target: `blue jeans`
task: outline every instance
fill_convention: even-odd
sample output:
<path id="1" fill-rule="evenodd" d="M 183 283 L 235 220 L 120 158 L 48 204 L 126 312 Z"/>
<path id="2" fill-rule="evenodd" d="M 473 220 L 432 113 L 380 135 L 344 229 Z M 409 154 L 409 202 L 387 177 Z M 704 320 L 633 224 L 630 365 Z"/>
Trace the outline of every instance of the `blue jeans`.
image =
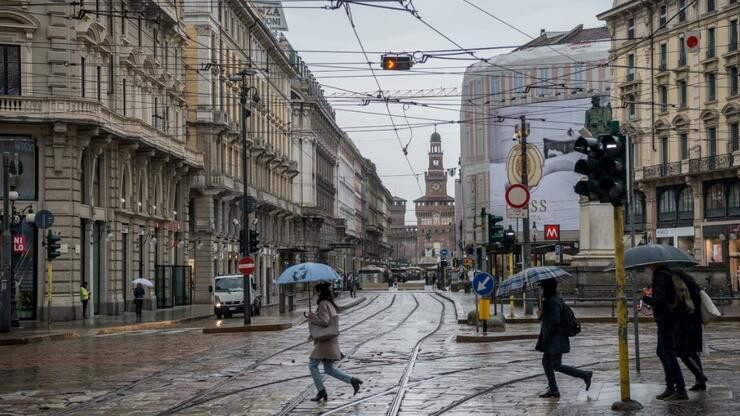
<path id="1" fill-rule="evenodd" d="M 346 383 L 350 383 L 351 376 L 340 369 L 334 367 L 334 360 L 326 360 L 310 359 L 308 366 L 312 377 L 318 391 L 321 391 L 325 390 L 321 375 L 318 368 L 319 364 L 323 361 L 325 374 L 329 375 L 337 379 Z"/>

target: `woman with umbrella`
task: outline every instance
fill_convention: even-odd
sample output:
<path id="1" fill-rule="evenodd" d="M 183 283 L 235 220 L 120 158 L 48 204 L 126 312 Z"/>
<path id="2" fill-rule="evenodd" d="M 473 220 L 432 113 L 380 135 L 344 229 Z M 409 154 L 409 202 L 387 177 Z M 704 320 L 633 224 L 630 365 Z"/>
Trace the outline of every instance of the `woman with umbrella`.
<path id="1" fill-rule="evenodd" d="M 139 278 L 132 281 L 136 286 L 133 291 L 134 298 L 134 302 L 136 314 L 136 318 L 137 322 L 142 322 L 142 311 L 145 293 L 144 285 L 151 287 L 154 286 L 152 282 L 145 278 Z"/>
<path id="2" fill-rule="evenodd" d="M 309 365 L 310 372 L 317 389 L 317 395 L 310 400 L 314 401 L 327 400 L 328 396 L 318 368 L 322 362 L 326 374 L 344 382 L 352 385 L 355 395 L 359 390 L 360 386 L 363 382 L 357 378 L 353 377 L 340 369 L 334 367 L 334 363 L 342 358 L 337 335 L 327 339 L 315 340 L 309 335 L 309 341 L 314 341 L 314 348 L 310 356 Z M 316 313 L 310 312 L 307 316 L 309 323 L 323 327 L 336 326 L 336 331 L 338 335 L 338 318 L 337 314 L 338 308 L 334 302 L 330 283 L 319 283 L 313 288 L 318 296 L 318 307 Z"/>

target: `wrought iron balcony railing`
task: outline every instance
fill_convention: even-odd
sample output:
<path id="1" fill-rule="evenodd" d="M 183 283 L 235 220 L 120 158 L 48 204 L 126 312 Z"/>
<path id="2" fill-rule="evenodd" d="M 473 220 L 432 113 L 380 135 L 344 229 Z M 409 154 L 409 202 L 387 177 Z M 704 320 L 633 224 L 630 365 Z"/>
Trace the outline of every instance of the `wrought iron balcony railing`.
<path id="1" fill-rule="evenodd" d="M 724 169 L 728 169 L 733 167 L 733 155 L 728 153 L 728 154 L 717 155 L 689 160 L 689 173 L 698 173 Z"/>

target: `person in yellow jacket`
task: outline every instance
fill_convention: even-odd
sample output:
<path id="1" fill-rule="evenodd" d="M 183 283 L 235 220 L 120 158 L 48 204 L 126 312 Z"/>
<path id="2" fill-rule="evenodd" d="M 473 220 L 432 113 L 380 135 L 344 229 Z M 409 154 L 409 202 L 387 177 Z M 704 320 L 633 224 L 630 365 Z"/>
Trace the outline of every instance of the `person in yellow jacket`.
<path id="1" fill-rule="evenodd" d="M 87 307 L 91 292 L 87 289 L 87 285 L 86 282 L 82 282 L 80 288 L 80 298 L 82 303 L 83 309 L 83 319 L 87 318 L 86 313 Z"/>

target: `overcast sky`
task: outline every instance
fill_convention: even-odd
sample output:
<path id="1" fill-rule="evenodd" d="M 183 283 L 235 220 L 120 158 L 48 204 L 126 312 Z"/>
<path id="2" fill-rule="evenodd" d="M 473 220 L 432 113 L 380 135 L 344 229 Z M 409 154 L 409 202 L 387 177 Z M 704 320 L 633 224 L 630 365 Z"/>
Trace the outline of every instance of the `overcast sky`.
<path id="1" fill-rule="evenodd" d="M 375 68 L 381 88 L 387 90 L 426 89 L 444 87 L 460 87 L 465 67 L 474 62 L 469 60 L 429 59 L 425 64 L 416 64 L 413 72 L 388 72 L 379 69 L 380 52 L 455 49 L 454 45 L 407 12 L 352 5 L 351 13 L 360 38 Z M 329 1 L 282 0 L 290 31 L 285 33 L 292 45 L 311 67 L 312 72 L 324 86 L 327 95 L 340 91 L 328 86 L 354 91 L 377 91 L 377 86 L 361 53 L 344 8 L 336 10 L 302 8 L 308 6 L 326 6 Z M 374 161 L 383 182 L 392 193 L 411 202 L 422 195 L 407 163 L 395 134 L 390 128 L 391 123 L 384 104 L 378 102 L 362 107 L 358 101 L 333 101 L 339 125 L 346 130 L 364 156 Z M 475 4 L 531 36 L 538 36 L 541 28 L 550 31 L 568 31 L 579 24 L 589 27 L 601 26 L 595 15 L 611 7 L 612 0 L 470 0 Z M 468 5 L 462 0 L 417 0 L 413 3 L 423 20 L 465 48 L 511 46 L 528 42 L 530 38 L 508 27 Z M 427 167 L 429 138 L 435 126 L 413 126 L 414 124 L 435 122 L 411 118 L 416 117 L 453 121 L 459 119 L 459 97 L 418 100 L 441 109 L 409 105 L 405 110 L 413 129 L 408 130 L 403 104 L 390 104 L 390 110 L 398 127 L 400 139 L 404 145 L 410 141 L 408 157 L 414 172 L 422 174 Z M 436 128 L 443 138 L 444 162 L 446 168 L 457 166 L 460 150 L 459 125 L 440 123 Z M 507 49 L 476 51 L 478 57 L 488 57 L 507 52 Z M 412 204 L 407 204 L 407 223 L 416 223 Z M 448 180 L 448 193 L 454 197 L 454 180 Z M 360 113 L 356 111 L 380 113 L 376 115 Z M 418 178 L 423 190 L 423 175 Z M 355 131 L 370 128 L 377 131 Z"/>

